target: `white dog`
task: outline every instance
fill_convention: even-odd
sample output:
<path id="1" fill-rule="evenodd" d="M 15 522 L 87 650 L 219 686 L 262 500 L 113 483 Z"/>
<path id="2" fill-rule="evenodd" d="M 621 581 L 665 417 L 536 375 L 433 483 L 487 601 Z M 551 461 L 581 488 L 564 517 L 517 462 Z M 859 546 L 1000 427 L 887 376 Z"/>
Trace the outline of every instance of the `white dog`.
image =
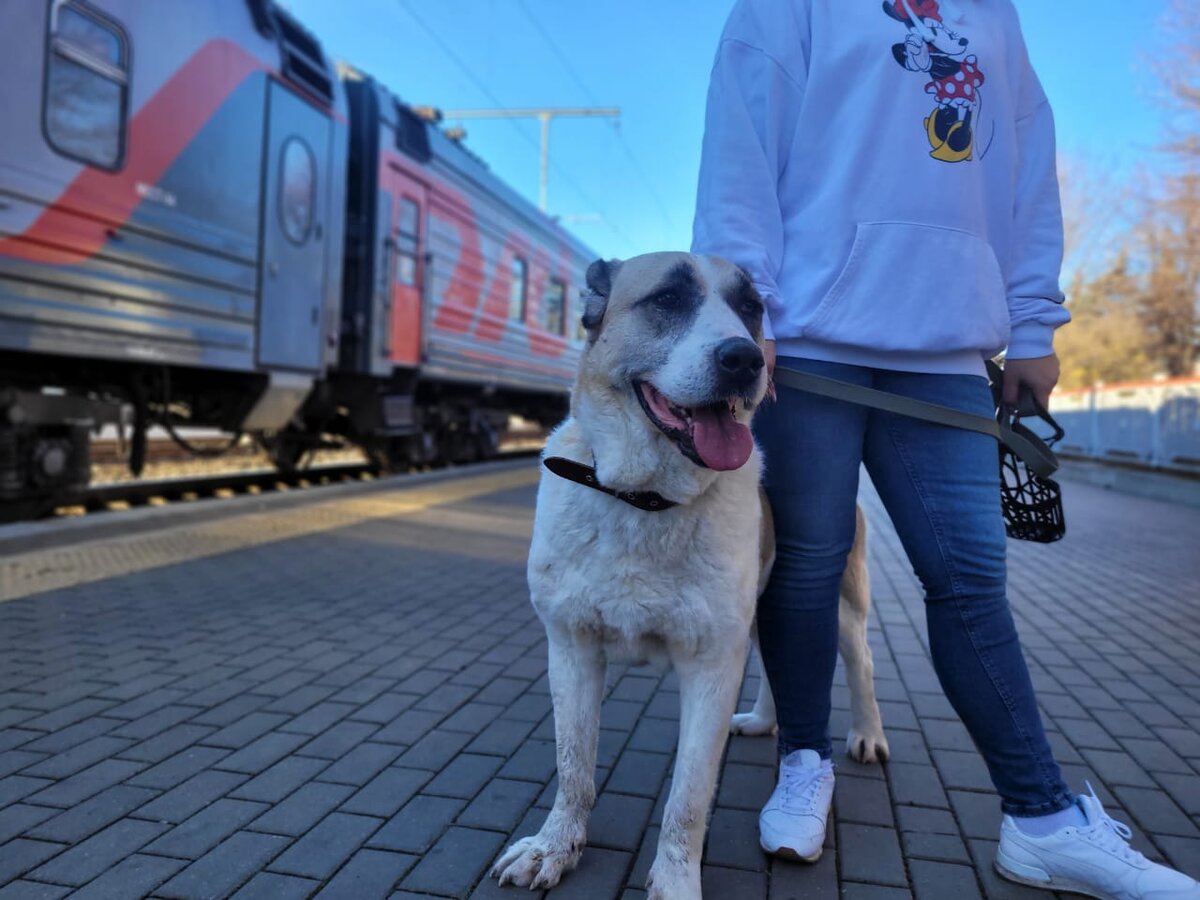
<path id="1" fill-rule="evenodd" d="M 546 628 L 549 647 L 549 677 L 555 717 L 559 784 L 554 805 L 539 833 L 517 841 L 500 856 L 492 871 L 503 884 L 551 888 L 579 861 L 595 796 L 594 772 L 606 662 L 610 660 L 669 660 L 679 675 L 681 705 L 680 731 L 674 776 L 648 884 L 652 899 L 701 897 L 701 853 L 719 765 L 736 704 L 757 599 L 775 552 L 768 513 L 759 488 L 761 464 L 748 424 L 769 389 L 761 348 L 762 303 L 746 274 L 723 260 L 660 252 L 621 263 L 598 261 L 590 265 L 584 324 L 589 334 L 568 418 L 549 438 L 544 456 L 549 469 L 540 482 L 528 572 L 532 602 Z M 869 605 L 861 521 L 844 584 L 840 643 L 855 703 L 850 748 L 863 759 L 886 755 L 864 625 Z M 774 730 L 774 707 L 765 676 L 754 713 L 732 719 L 733 731 L 762 734 Z"/>

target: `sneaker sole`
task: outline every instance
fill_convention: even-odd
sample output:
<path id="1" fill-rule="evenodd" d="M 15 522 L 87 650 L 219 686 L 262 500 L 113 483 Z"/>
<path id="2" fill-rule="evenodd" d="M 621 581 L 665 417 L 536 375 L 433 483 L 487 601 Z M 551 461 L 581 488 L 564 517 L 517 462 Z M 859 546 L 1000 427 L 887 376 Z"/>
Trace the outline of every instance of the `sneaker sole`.
<path id="1" fill-rule="evenodd" d="M 803 856 L 792 848 L 786 847 L 782 847 L 775 849 L 770 848 L 760 842 L 760 846 L 763 851 L 769 855 L 784 859 L 789 861 L 806 863 L 811 864 L 816 862 L 821 858 L 823 851 L 823 847 L 818 849 L 814 854 L 807 856 Z"/>
<path id="2" fill-rule="evenodd" d="M 1048 881 L 1041 881 L 1023 876 L 1004 868 L 998 858 L 993 861 L 993 869 L 1003 878 L 1011 882 L 1039 889 L 1079 895 L 1092 898 L 1096 900 L 1108 900 L 1108 895 L 1094 893 L 1069 882 L 1055 881 L 1053 877 Z"/>

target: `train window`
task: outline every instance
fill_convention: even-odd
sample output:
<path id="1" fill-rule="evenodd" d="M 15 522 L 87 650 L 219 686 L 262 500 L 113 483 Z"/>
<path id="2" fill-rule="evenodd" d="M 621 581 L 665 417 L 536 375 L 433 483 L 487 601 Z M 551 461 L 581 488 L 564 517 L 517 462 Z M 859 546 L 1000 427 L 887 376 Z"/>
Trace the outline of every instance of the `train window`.
<path id="1" fill-rule="evenodd" d="M 403 285 L 415 285 L 417 278 L 417 260 L 419 244 L 419 208 L 416 202 L 407 197 L 401 197 L 399 215 L 397 226 L 398 232 L 396 240 L 398 253 L 397 282 Z"/>
<path id="2" fill-rule="evenodd" d="M 279 215 L 285 236 L 295 244 L 303 244 L 308 238 L 313 221 L 316 181 L 316 168 L 315 157 L 306 143 L 298 137 L 292 136 L 285 141 L 281 150 L 281 161 L 278 200 Z"/>
<path id="3" fill-rule="evenodd" d="M 515 321 L 524 322 L 526 314 L 526 302 L 527 274 L 528 268 L 526 260 L 518 256 L 512 258 L 509 309 L 509 318 Z"/>
<path id="4" fill-rule="evenodd" d="M 420 118 L 406 105 L 396 102 L 394 107 L 397 119 L 395 134 L 395 144 L 398 149 L 422 163 L 428 163 L 431 158 L 431 152 L 428 134 L 428 123 Z"/>
<path id="5" fill-rule="evenodd" d="M 127 39 L 119 26 L 95 11 L 72 3 L 63 3 L 52 8 L 46 67 L 44 108 L 44 130 L 48 143 L 59 153 L 97 167 L 112 170 L 119 169 L 122 160 L 128 101 L 129 48 Z"/>
<path id="6" fill-rule="evenodd" d="M 419 221 L 419 208 L 415 201 L 407 197 L 402 197 L 400 205 L 398 220 L 398 229 L 401 233 L 414 237 L 418 236 Z"/>
<path id="7" fill-rule="evenodd" d="M 583 323 L 584 302 L 581 293 L 576 292 L 577 304 L 574 312 L 573 319 L 575 325 L 574 332 L 574 337 L 576 341 L 582 343 L 587 341 L 587 331 Z"/>
<path id="8" fill-rule="evenodd" d="M 564 283 L 560 279 L 552 278 L 548 280 L 541 307 L 542 324 L 547 332 L 557 335 L 565 334 L 564 308 L 566 288 Z"/>

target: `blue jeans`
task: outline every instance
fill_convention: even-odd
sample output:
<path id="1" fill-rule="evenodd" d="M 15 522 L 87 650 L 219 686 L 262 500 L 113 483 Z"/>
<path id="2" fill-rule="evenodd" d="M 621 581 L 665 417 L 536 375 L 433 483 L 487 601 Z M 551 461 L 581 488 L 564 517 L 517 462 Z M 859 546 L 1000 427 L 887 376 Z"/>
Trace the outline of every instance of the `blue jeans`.
<path id="1" fill-rule="evenodd" d="M 864 463 L 924 589 L 931 659 L 944 691 L 982 754 L 1007 814 L 1033 816 L 1059 811 L 1073 802 L 1046 739 L 1006 595 L 1005 534 L 1000 506 L 997 447 L 990 437 L 781 387 L 776 402 L 764 405 L 755 418 L 755 432 L 766 459 L 765 487 L 775 516 L 777 551 L 775 566 L 757 613 L 761 650 L 777 704 L 781 753 L 807 747 L 830 757 L 830 695 L 837 655 L 839 585 L 853 539 L 860 464 Z M 779 364 L 987 416 L 994 412 L 987 382 L 983 377 L 896 372 L 796 358 L 781 358 Z"/>

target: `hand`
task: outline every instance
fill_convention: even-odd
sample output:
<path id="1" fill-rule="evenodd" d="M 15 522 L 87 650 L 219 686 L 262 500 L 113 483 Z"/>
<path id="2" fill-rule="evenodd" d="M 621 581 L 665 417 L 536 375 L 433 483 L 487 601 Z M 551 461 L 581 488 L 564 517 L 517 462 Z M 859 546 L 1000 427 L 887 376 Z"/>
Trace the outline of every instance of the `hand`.
<path id="1" fill-rule="evenodd" d="M 773 373 L 776 361 L 776 341 L 767 339 L 764 343 L 764 359 L 768 377 L 766 397 L 772 401 L 776 399 L 776 391 L 773 378 Z"/>
<path id="2" fill-rule="evenodd" d="M 1035 398 L 1043 408 L 1048 408 L 1050 394 L 1058 382 L 1060 373 L 1059 359 L 1053 352 L 1050 356 L 1028 359 L 1006 359 L 1004 368 L 1003 391 L 1003 402 L 1013 408 L 1017 408 L 1021 385 L 1027 385 Z"/>
<path id="3" fill-rule="evenodd" d="M 910 33 L 906 40 L 906 50 L 904 63 L 906 70 L 928 72 L 931 67 L 931 59 L 929 47 L 924 39 L 914 34 Z"/>

